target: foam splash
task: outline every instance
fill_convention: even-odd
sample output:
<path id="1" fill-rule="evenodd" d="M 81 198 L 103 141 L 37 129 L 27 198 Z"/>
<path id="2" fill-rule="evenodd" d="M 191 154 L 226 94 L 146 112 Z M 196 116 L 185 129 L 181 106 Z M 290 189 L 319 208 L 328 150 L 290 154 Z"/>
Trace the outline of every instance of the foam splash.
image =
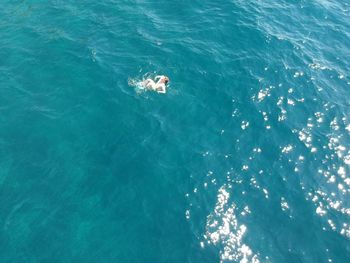
<path id="1" fill-rule="evenodd" d="M 143 84 L 144 79 L 130 78 L 128 80 L 128 85 L 135 88 L 136 92 L 139 93 L 146 91 L 146 89 Z"/>
<path id="2" fill-rule="evenodd" d="M 137 93 L 141 93 L 147 91 L 143 83 L 146 79 L 155 79 L 153 78 L 157 75 L 156 72 L 150 73 L 151 72 L 147 72 L 140 77 L 130 78 L 129 76 L 128 80 L 128 84 L 129 86 L 134 87 Z"/>

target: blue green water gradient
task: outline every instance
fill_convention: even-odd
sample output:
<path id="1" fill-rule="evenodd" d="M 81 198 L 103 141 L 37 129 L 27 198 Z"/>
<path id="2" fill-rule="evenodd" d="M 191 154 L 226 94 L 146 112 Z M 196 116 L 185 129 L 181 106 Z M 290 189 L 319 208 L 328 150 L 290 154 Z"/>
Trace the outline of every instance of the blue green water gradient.
<path id="1" fill-rule="evenodd" d="M 2 0 L 0 11 L 0 262 L 7 262 L 250 262 L 347 262 L 350 257 L 350 74 L 350 5 L 348 1 L 261 0 L 172 1 L 138 0 L 66 1 Z M 155 74 L 166 74 L 171 78 L 167 94 L 140 92 L 128 83 Z"/>

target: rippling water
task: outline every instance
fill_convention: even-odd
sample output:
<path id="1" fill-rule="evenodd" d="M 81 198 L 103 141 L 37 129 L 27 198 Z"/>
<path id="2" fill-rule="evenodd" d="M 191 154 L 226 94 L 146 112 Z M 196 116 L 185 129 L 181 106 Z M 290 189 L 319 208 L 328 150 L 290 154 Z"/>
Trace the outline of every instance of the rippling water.
<path id="1" fill-rule="evenodd" d="M 1 262 L 347 262 L 350 257 L 350 74 L 350 2 L 337 0 L 227 1 L 222 0 L 164 1 L 145 0 L 61 1 L 15 1 L 3 0 L 0 11 L 0 252 Z M 138 91 L 127 83 L 155 74 L 167 74 L 172 81 L 166 95 Z"/>

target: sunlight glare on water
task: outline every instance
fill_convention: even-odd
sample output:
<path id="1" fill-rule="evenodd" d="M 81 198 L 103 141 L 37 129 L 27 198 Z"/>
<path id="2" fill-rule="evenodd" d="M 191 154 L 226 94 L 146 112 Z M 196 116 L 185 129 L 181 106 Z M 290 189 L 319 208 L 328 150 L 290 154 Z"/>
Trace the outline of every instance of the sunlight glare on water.
<path id="1" fill-rule="evenodd" d="M 350 257 L 350 118 L 349 114 L 350 64 L 350 4 L 346 1 L 263 0 L 211 1 L 156 1 L 152 0 L 96 1 L 5 1 L 0 10 L 0 198 L 0 257 L 2 262 L 267 262 L 347 262 Z M 170 79 L 166 94 L 159 94 L 143 88 L 140 82 L 158 75 L 167 75 Z"/>

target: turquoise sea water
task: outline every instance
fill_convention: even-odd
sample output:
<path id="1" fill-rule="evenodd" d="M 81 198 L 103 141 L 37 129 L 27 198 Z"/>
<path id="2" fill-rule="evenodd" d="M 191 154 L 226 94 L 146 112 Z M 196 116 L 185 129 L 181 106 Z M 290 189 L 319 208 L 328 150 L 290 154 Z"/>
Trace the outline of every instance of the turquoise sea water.
<path id="1" fill-rule="evenodd" d="M 157 1 L 153 0 L 17 1 L 2 0 L 0 13 L 0 262 L 349 262 L 350 252 L 350 2 L 337 0 L 290 1 L 229 0 Z M 167 95 L 141 91 L 127 83 L 155 74 L 167 74 L 171 80 Z"/>

